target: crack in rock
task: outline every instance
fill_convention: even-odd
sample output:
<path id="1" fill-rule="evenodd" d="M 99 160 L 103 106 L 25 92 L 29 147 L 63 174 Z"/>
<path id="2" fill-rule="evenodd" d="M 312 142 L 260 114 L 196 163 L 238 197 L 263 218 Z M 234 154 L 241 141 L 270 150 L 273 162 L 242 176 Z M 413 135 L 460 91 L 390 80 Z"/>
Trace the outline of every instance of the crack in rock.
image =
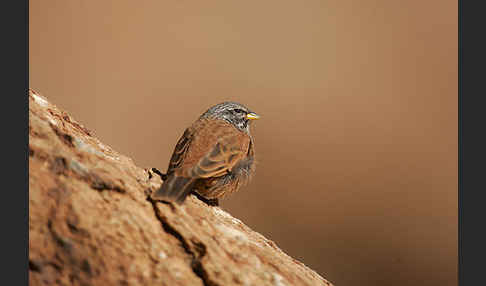
<path id="1" fill-rule="evenodd" d="M 156 218 L 160 221 L 161 225 L 165 232 L 171 235 L 181 242 L 181 244 L 185 252 L 191 256 L 191 268 L 195 275 L 199 277 L 202 281 L 204 286 L 220 286 L 216 282 L 210 279 L 209 276 L 202 263 L 202 258 L 206 255 L 207 251 L 206 246 L 200 242 L 196 242 L 192 241 L 195 249 L 193 251 L 191 246 L 183 236 L 172 226 L 168 222 L 167 218 L 162 215 L 156 204 L 157 202 L 148 197 L 147 199 L 152 205 Z"/>
<path id="2" fill-rule="evenodd" d="M 39 156 L 39 160 L 47 161 L 49 164 L 50 171 L 57 175 L 71 176 L 80 180 L 84 181 L 89 184 L 92 189 L 99 191 L 112 191 L 123 194 L 127 192 L 123 187 L 117 184 L 110 180 L 105 179 L 93 172 L 87 171 L 86 167 L 74 160 L 69 160 L 64 157 L 60 156 L 54 156 L 47 155 L 43 156 Z M 34 156 L 37 152 L 29 146 L 29 156 Z"/>
<path id="3" fill-rule="evenodd" d="M 99 191 L 103 191 L 105 190 L 117 192 L 122 194 L 126 193 L 126 190 L 119 186 L 118 186 L 111 182 L 104 180 L 98 176 L 94 174 L 90 174 L 90 175 L 89 181 L 91 181 L 90 186 L 91 188 Z"/>

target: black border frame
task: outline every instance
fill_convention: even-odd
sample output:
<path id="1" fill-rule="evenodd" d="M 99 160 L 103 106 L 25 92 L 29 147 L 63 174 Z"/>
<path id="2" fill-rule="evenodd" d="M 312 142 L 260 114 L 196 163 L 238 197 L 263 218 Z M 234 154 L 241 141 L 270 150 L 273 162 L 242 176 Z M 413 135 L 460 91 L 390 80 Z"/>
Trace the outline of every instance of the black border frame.
<path id="1" fill-rule="evenodd" d="M 486 145 L 484 138 L 484 107 L 480 103 L 480 99 L 486 95 L 486 91 L 484 87 L 485 75 L 485 61 L 484 52 L 486 48 L 484 41 L 484 15 L 478 1 L 466 1 L 458 0 L 458 7 L 458 285 L 484 285 L 484 260 L 486 236 L 484 230 L 485 207 L 484 202 L 480 197 L 486 189 L 483 178 L 484 169 L 481 163 L 485 162 L 484 149 Z"/>
<path id="2" fill-rule="evenodd" d="M 2 278 L 4 284 L 13 285 L 28 285 L 29 281 L 28 276 L 29 227 L 28 210 L 28 133 L 28 97 L 29 75 L 28 63 L 29 55 L 29 38 L 28 34 L 29 28 L 29 0 L 24 0 L 18 1 L 7 1 L 3 3 L 1 11 L 2 42 L 0 46 L 3 53 L 2 70 L 3 79 L 2 84 L 4 109 L 2 113 L 3 121 L 3 153 L 7 158 L 7 162 L 3 162 L 3 174 L 2 178 L 7 179 L 8 183 L 3 185 L 1 214 L 2 224 L 2 243 L 4 264 L 2 274 L 6 274 Z"/>

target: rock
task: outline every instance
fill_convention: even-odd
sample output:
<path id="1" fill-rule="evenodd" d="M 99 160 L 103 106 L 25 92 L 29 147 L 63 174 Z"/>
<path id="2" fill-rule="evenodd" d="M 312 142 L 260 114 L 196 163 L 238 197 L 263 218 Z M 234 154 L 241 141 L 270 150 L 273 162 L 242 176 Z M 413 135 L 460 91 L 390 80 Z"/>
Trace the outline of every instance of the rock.
<path id="1" fill-rule="evenodd" d="M 130 158 L 118 153 L 96 139 L 90 131 L 31 89 L 29 95 L 29 285 L 275 285 L 332 285 L 305 265 L 282 252 L 274 243 L 251 229 L 219 207 L 210 206 L 191 195 L 182 206 L 152 201 L 147 196 L 162 183 L 161 179 L 150 170 L 137 167 Z"/>

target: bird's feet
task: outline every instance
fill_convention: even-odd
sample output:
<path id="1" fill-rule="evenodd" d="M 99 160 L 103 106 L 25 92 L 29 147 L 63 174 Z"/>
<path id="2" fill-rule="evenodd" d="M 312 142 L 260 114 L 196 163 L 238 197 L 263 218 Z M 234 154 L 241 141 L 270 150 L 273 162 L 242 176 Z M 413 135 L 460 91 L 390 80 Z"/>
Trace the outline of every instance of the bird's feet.
<path id="1" fill-rule="evenodd" d="M 219 206 L 219 200 L 217 198 L 211 199 L 206 198 L 195 191 L 193 191 L 192 194 L 194 194 L 197 198 L 205 203 L 210 206 Z"/>
<path id="2" fill-rule="evenodd" d="M 164 181 L 167 179 L 167 174 L 165 174 L 161 172 L 157 169 L 155 168 L 151 168 L 152 172 L 153 172 L 158 175 L 159 175 L 163 182 Z"/>

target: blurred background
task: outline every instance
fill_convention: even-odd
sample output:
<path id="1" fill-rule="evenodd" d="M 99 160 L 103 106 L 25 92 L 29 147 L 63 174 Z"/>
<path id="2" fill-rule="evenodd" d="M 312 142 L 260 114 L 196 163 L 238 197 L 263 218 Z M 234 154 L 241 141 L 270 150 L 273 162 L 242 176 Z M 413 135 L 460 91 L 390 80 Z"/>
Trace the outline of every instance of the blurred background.
<path id="1" fill-rule="evenodd" d="M 457 77 L 457 12 L 457 1 L 422 0 L 402 1 L 377 0 L 303 1 L 132 1 L 30 0 L 30 86 L 83 124 L 105 143 L 130 157 L 142 168 L 156 167 L 165 172 L 174 145 L 185 129 L 207 108 L 226 99 L 241 102 L 263 116 L 252 127 L 258 159 L 257 173 L 251 184 L 221 202 L 224 209 L 276 243 L 286 252 L 337 285 L 457 285 Z"/>

